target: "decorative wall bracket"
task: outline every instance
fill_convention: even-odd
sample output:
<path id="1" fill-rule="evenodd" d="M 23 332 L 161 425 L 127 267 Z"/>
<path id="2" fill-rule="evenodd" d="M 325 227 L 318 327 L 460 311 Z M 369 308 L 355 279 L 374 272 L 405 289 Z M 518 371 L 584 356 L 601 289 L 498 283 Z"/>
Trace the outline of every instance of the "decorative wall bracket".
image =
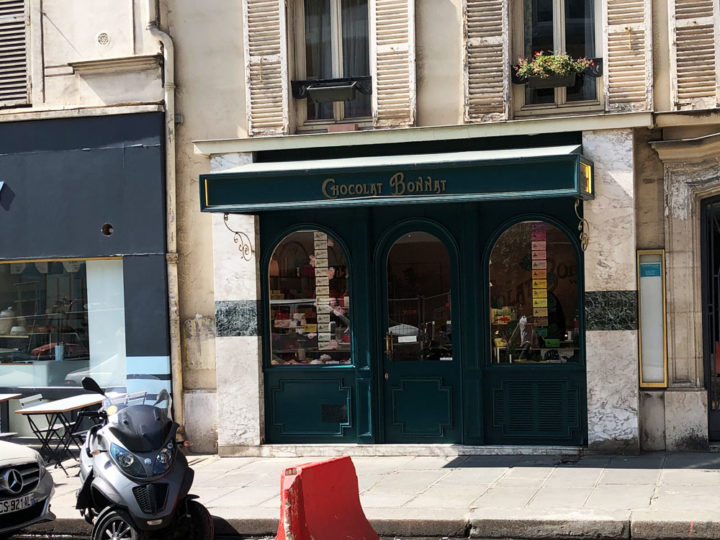
<path id="1" fill-rule="evenodd" d="M 234 230 L 228 225 L 229 213 L 224 213 L 224 225 L 229 231 L 233 233 L 233 241 L 238 244 L 238 248 L 244 260 L 250 261 L 255 252 L 255 250 L 248 235 L 243 232 Z"/>
<path id="2" fill-rule="evenodd" d="M 576 198 L 574 205 L 575 213 L 579 221 L 578 226 L 578 231 L 580 231 L 579 237 L 582 251 L 586 251 L 589 241 L 589 222 L 585 218 L 580 216 L 578 209 L 582 200 Z"/>

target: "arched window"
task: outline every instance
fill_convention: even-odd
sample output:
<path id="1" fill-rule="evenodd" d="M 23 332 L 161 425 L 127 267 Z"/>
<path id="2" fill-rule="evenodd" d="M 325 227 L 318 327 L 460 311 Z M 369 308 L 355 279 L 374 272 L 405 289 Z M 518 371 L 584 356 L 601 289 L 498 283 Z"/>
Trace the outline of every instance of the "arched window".
<path id="1" fill-rule="evenodd" d="M 489 271 L 489 285 L 492 363 L 556 363 L 579 362 L 578 262 L 576 252 L 570 240 L 563 231 L 544 221 L 524 221 L 509 227 L 498 239 L 491 253 Z"/>
<path id="2" fill-rule="evenodd" d="M 347 260 L 341 247 L 332 237 L 319 230 L 302 230 L 289 234 L 276 246 L 268 264 L 271 365 L 334 365 L 351 363 L 351 334 L 349 285 Z"/>

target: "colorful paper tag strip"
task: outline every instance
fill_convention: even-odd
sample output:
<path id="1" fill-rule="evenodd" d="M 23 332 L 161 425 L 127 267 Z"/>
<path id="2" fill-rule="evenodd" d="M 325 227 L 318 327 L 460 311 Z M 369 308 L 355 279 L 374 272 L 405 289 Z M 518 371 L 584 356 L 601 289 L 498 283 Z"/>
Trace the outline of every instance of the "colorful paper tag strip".
<path id="1" fill-rule="evenodd" d="M 535 328 L 542 331 L 546 331 L 548 312 L 547 253 L 546 230 L 546 224 L 543 222 L 534 222 L 532 225 L 531 240 L 532 266 L 532 291 L 534 324 Z"/>

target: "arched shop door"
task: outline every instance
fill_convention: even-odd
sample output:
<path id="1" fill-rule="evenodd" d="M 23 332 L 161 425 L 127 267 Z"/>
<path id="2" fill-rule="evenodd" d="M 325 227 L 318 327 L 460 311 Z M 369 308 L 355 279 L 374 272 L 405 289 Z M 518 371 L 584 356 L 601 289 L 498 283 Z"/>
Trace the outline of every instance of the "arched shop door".
<path id="1" fill-rule="evenodd" d="M 486 438 L 488 443 L 582 444 L 585 431 L 585 370 L 582 349 L 584 342 L 580 329 L 579 276 L 579 260 L 575 246 L 561 229 L 545 221 L 533 220 L 516 223 L 505 229 L 494 244 L 488 261 L 489 333 L 490 362 L 485 374 L 485 409 L 491 415 L 486 425 Z"/>
<path id="2" fill-rule="evenodd" d="M 268 332 L 269 338 L 266 342 L 266 395 L 268 422 L 268 438 L 272 441 L 309 441 L 355 440 L 356 428 L 353 416 L 354 377 L 350 292 L 348 276 L 350 268 L 345 251 L 336 238 L 320 229 L 304 229 L 289 233 L 276 245 L 267 264 L 269 307 Z"/>
<path id="3" fill-rule="evenodd" d="M 427 230 L 410 230 L 394 237 L 379 257 L 381 326 L 378 333 L 381 337 L 383 349 L 382 360 L 385 441 L 391 443 L 438 443 L 459 442 L 461 434 L 459 377 L 460 371 L 460 357 L 454 333 L 452 306 L 456 303 L 457 289 L 456 271 L 457 257 L 451 255 L 445 242 Z"/>

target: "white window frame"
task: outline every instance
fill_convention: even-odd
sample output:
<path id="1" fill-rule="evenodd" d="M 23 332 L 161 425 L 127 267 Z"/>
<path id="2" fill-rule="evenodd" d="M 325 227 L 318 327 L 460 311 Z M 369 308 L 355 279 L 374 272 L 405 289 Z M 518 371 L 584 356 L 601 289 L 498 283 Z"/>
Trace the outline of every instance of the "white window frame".
<path id="1" fill-rule="evenodd" d="M 344 118 L 344 102 L 333 102 L 333 119 L 307 120 L 307 112 L 306 99 L 293 99 L 296 115 L 297 131 L 316 131 L 331 124 L 355 124 L 359 127 L 367 128 L 372 127 L 372 115 L 365 117 Z M 305 23 L 304 0 L 294 0 L 290 18 L 295 26 L 291 28 L 294 41 L 292 64 L 292 80 L 306 80 L 305 39 Z M 331 12 L 331 20 L 332 58 L 333 78 L 342 78 L 343 64 L 341 30 L 341 0 L 330 0 Z M 372 0 L 368 0 L 368 39 L 370 42 L 370 4 Z M 368 55 L 373 54 L 369 49 Z"/>
<path id="2" fill-rule="evenodd" d="M 555 88 L 554 103 L 536 104 L 525 104 L 525 85 L 512 84 L 512 100 L 515 105 L 514 110 L 514 116 L 533 116 L 547 114 L 554 114 L 558 112 L 569 113 L 595 112 L 603 109 L 603 90 L 602 77 L 597 77 L 595 81 L 596 85 L 596 99 L 591 100 L 566 102 L 566 88 Z M 513 54 L 511 56 L 514 64 L 519 56 L 525 56 L 524 49 L 524 15 L 522 2 L 511 2 L 511 10 Z M 553 0 L 553 46 L 555 51 L 564 51 L 565 17 L 558 17 L 557 14 L 564 14 L 565 0 Z M 604 37 L 602 29 L 602 10 L 603 0 L 594 0 L 595 50 L 596 57 L 602 54 Z"/>

